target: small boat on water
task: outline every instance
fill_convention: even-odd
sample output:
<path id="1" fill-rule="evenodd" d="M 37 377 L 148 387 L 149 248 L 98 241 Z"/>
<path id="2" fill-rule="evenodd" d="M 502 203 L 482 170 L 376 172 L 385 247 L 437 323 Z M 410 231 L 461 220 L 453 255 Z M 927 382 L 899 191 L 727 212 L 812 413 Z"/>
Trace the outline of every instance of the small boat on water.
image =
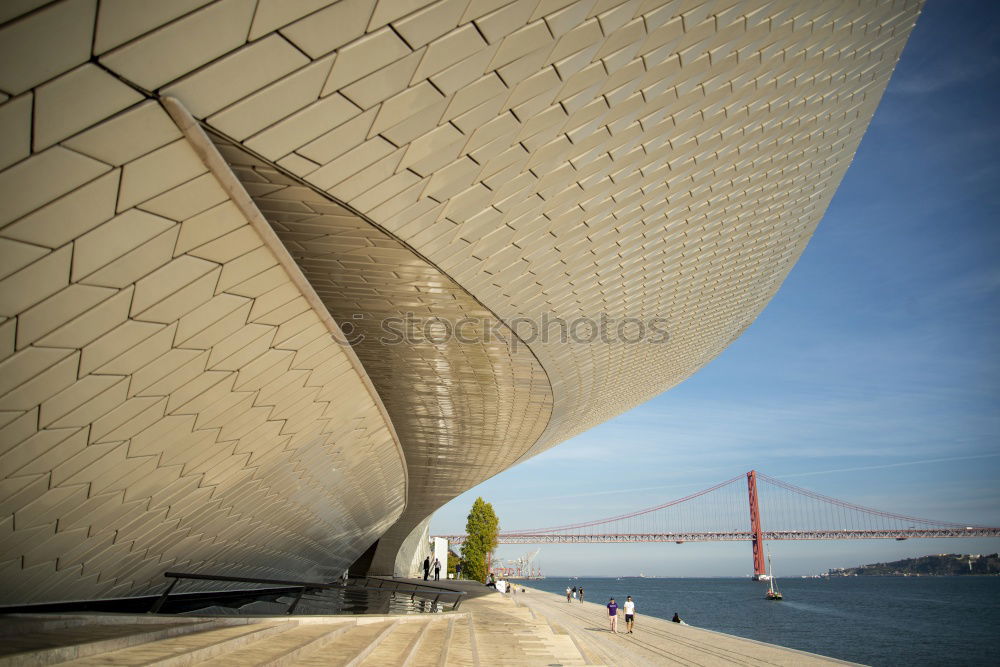
<path id="1" fill-rule="evenodd" d="M 769 554 L 768 557 L 768 574 L 769 588 L 765 596 L 766 599 L 779 601 L 783 599 L 782 595 L 775 585 L 775 580 L 773 574 L 773 570 L 771 566 L 771 559 Z"/>

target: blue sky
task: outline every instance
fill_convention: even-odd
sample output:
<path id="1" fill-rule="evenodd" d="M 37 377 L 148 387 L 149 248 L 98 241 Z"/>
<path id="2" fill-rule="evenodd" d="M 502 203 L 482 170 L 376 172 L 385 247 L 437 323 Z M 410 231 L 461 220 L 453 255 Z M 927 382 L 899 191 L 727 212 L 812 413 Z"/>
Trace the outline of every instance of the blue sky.
<path id="1" fill-rule="evenodd" d="M 997 157 L 1000 152 L 1000 3 L 932 0 L 926 6 L 853 163 L 810 244 L 777 295 L 747 332 L 714 361 L 676 388 L 474 488 L 438 511 L 431 523 L 432 534 L 459 532 L 477 494 L 493 503 L 504 529 L 523 529 L 600 518 L 659 504 L 754 469 L 826 495 L 889 511 L 956 522 L 1000 525 L 1000 172 Z M 539 560 L 547 574 L 587 575 L 742 576 L 750 571 L 750 547 L 744 543 L 542 546 Z M 769 545 L 785 573 L 819 572 L 834 567 L 941 552 L 995 552 L 1000 540 L 786 542 Z M 512 558 L 535 547 L 504 546 L 500 557 Z"/>

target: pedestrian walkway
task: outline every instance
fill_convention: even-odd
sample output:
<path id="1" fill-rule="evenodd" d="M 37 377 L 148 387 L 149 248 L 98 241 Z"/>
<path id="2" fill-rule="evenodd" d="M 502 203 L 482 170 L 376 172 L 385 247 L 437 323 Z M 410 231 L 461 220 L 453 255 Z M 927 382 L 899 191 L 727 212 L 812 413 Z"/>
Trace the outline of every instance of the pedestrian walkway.
<path id="1" fill-rule="evenodd" d="M 13 665 L 213 665 L 219 667 L 241 667 L 246 665 L 359 666 L 388 666 L 393 665 L 473 667 L 491 665 L 587 665 L 572 640 L 511 599 L 473 582 L 458 585 L 471 591 L 459 611 L 434 614 L 339 616 L 213 617 L 72 614 L 52 615 L 12 615 L 0 618 L 0 666 Z"/>
<path id="2" fill-rule="evenodd" d="M 449 587 L 467 591 L 458 611 L 432 614 L 333 616 L 228 617 L 104 614 L 11 615 L 0 617 L 0 665 L 214 665 L 218 667 L 240 667 L 248 665 L 299 665 L 311 667 L 379 666 L 456 667 L 571 665 L 817 665 L 844 664 L 836 660 L 639 615 L 634 636 L 608 632 L 606 608 L 593 602 L 567 604 L 563 596 L 532 589 L 522 593 L 502 595 L 476 582 L 448 582 Z"/>
<path id="3" fill-rule="evenodd" d="M 638 613 L 633 635 L 624 634 L 624 623 L 620 618 L 618 635 L 610 632 L 606 606 L 589 602 L 566 602 L 565 596 L 529 588 L 526 593 L 518 593 L 515 602 L 547 620 L 554 633 L 572 638 L 588 664 L 631 665 L 690 665 L 694 666 L 729 665 L 773 666 L 778 665 L 796 666 L 850 664 L 835 659 L 680 624 Z"/>

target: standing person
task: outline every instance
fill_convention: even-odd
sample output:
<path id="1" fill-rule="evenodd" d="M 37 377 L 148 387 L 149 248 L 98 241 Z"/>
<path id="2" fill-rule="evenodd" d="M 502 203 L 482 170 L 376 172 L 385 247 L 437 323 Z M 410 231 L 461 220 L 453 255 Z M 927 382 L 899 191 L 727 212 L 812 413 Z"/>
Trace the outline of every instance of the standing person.
<path id="1" fill-rule="evenodd" d="M 440 580 L 441 563 L 439 559 L 435 558 L 433 563 L 434 573 L 434 580 L 436 581 Z"/>
<path id="2" fill-rule="evenodd" d="M 429 556 L 424 559 L 423 565 L 423 570 L 424 574 L 423 578 L 425 581 L 428 580 L 430 567 L 430 558 Z"/>
<path id="3" fill-rule="evenodd" d="M 571 602 L 571 588 L 567 586 L 565 593 L 566 593 L 567 603 Z"/>
<path id="4" fill-rule="evenodd" d="M 610 630 L 614 633 L 618 634 L 617 627 L 617 617 L 618 607 L 613 597 L 611 598 L 607 606 L 610 622 Z"/>
<path id="5" fill-rule="evenodd" d="M 583 587 L 578 588 L 578 594 L 579 600 L 582 604 L 584 600 L 584 591 Z"/>
<path id="6" fill-rule="evenodd" d="M 633 628 L 635 612 L 635 605 L 632 600 L 631 596 L 627 596 L 627 599 L 624 605 L 624 611 L 627 634 L 633 634 Z"/>

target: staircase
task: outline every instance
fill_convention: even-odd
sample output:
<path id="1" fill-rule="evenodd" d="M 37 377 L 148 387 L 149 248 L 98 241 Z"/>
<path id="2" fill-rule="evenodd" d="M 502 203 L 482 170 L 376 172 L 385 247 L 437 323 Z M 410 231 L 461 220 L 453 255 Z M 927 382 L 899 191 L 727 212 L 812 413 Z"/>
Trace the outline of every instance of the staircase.
<path id="1" fill-rule="evenodd" d="M 251 665 L 355 666 L 472 667 L 483 665 L 577 665 L 588 664 L 569 636 L 557 632 L 538 614 L 496 594 L 467 602 L 459 612 L 440 614 L 416 614 L 388 616 L 195 617 L 110 615 L 25 615 L 0 617 L 0 666 L 71 665 L 133 665 L 241 667 Z"/>
<path id="2" fill-rule="evenodd" d="M 0 636 L 0 666 L 71 665 L 75 666 L 120 665 L 154 665 L 167 666 L 206 665 L 233 667 L 251 665 L 347 665 L 428 664 L 419 662 L 428 652 L 423 642 L 436 631 L 448 627 L 455 617 L 372 618 L 262 619 L 242 619 L 180 620 L 157 617 L 158 622 L 150 622 L 141 617 L 106 617 L 81 616 L 55 619 L 41 618 L 5 619 Z M 433 664 L 437 665 L 441 646 L 435 646 Z"/>

